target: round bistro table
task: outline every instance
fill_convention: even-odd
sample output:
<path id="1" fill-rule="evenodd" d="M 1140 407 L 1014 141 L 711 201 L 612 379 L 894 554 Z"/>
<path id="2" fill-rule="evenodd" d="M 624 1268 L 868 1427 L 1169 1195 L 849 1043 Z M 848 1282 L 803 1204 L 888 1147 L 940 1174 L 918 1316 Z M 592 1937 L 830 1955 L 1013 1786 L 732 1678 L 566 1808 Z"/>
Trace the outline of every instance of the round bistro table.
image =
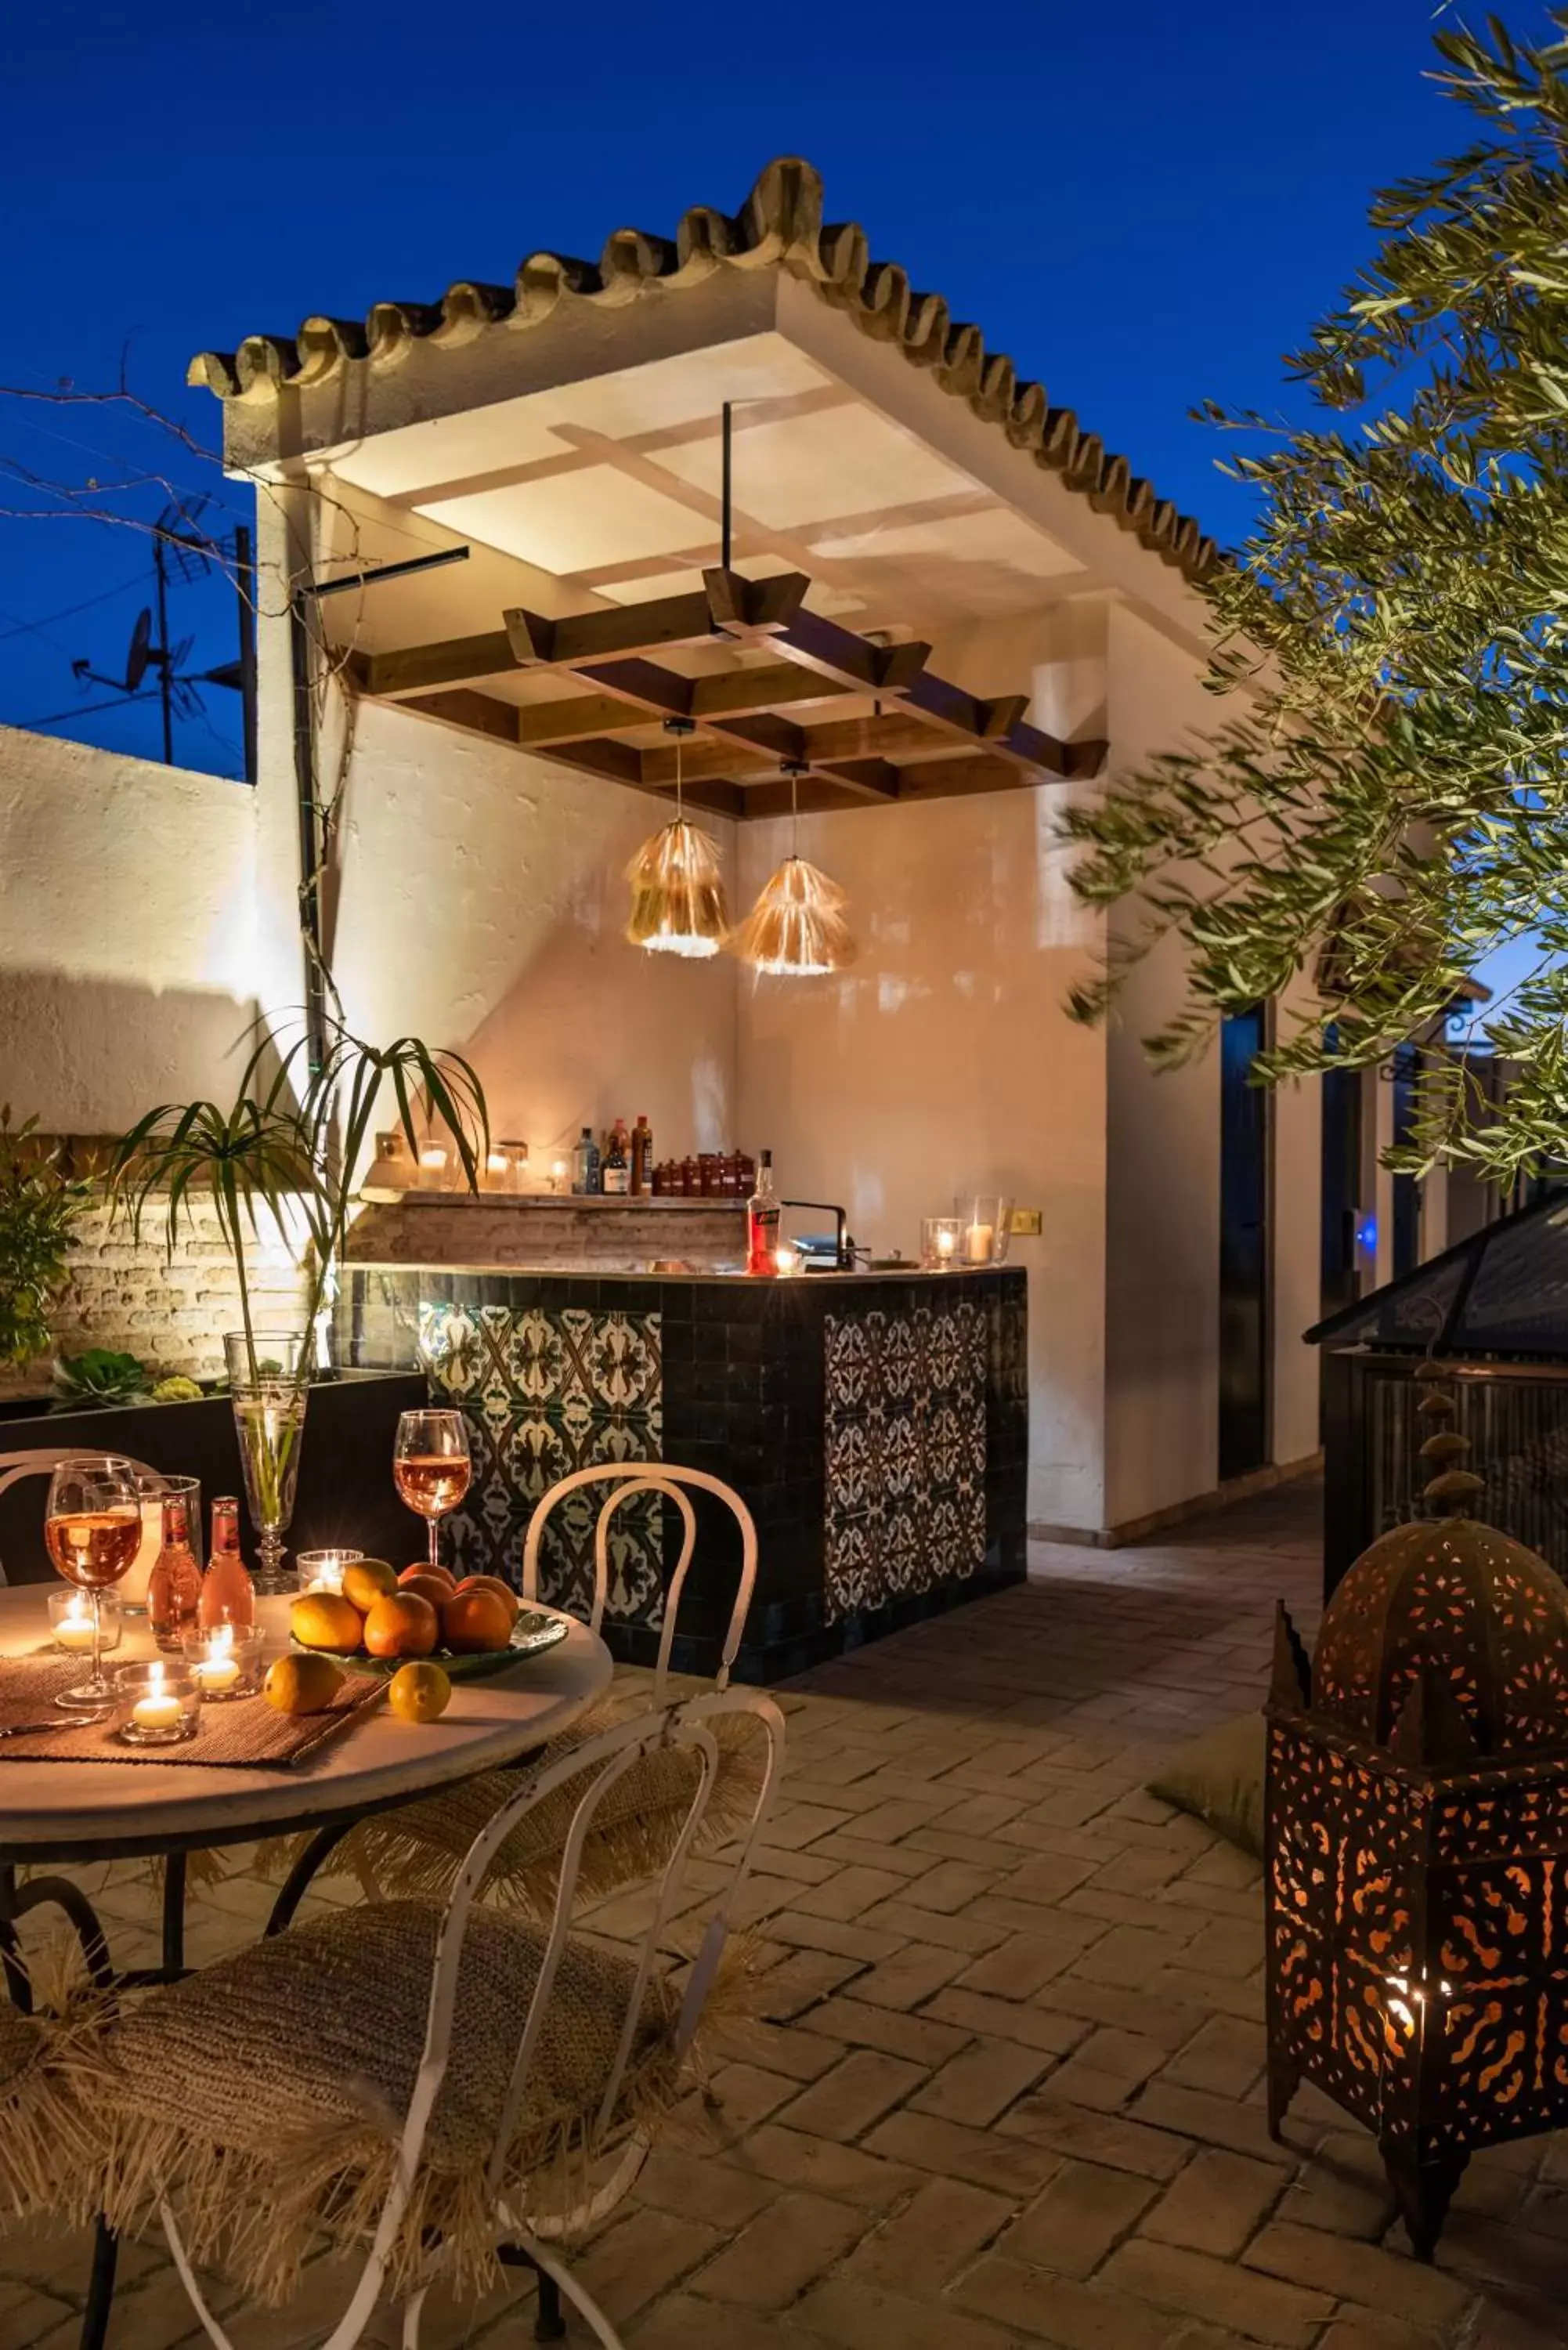
<path id="1" fill-rule="evenodd" d="M 362 1716 L 296 1766 L 238 1767 L 149 1762 L 6 1761 L 0 1740 L 0 1962 L 13 2004 L 30 2010 L 33 1991 L 15 1932 L 17 1919 L 36 1908 L 55 1906 L 69 1918 L 95 1981 L 109 1991 L 174 1981 L 189 1971 L 184 1958 L 186 1855 L 292 1832 L 309 1832 L 298 1858 L 282 1885 L 264 1931 L 273 1935 L 289 1923 L 317 1868 L 354 1821 L 518 1760 L 571 1725 L 608 1687 L 613 1665 L 606 1645 L 577 1621 L 567 1617 L 566 1638 L 503 1671 L 476 1680 L 455 1680 L 448 1711 L 433 1724 L 404 1724 L 383 1705 Z M 111 1962 L 107 1935 L 86 1892 L 68 1877 L 37 1871 L 154 1856 L 164 1860 L 161 1964 L 119 1970 Z M 6 1660 L 47 1648 L 50 1584 L 0 1589 L 0 1691 Z M 107 2334 L 114 2287 L 116 2239 L 99 2223 L 81 2337 L 83 2350 L 99 2350 Z M 287 1648 L 289 1599 L 286 1596 L 257 1599 L 257 1618 L 271 1655 Z M 158 1654 L 144 1618 L 122 1617 L 122 1643 L 108 1665 Z"/>

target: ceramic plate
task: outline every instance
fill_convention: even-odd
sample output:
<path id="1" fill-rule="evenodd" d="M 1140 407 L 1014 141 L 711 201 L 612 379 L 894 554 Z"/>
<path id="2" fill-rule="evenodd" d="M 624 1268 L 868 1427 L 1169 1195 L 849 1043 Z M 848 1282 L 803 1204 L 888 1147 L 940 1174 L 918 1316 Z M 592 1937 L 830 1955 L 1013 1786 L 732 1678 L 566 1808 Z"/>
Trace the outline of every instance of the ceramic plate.
<path id="1" fill-rule="evenodd" d="M 554 1613 L 524 1609 L 514 1621 L 510 1644 L 506 1649 L 460 1655 L 438 1649 L 426 1659 L 399 1658 L 378 1659 L 360 1654 L 333 1658 L 347 1669 L 389 1677 L 408 1661 L 437 1662 L 452 1680 L 486 1677 L 513 1667 L 521 1659 L 554 1647 L 567 1636 L 571 1619 Z M 304 1650 L 297 1641 L 292 1645 L 303 1653 L 330 1653 Z"/>

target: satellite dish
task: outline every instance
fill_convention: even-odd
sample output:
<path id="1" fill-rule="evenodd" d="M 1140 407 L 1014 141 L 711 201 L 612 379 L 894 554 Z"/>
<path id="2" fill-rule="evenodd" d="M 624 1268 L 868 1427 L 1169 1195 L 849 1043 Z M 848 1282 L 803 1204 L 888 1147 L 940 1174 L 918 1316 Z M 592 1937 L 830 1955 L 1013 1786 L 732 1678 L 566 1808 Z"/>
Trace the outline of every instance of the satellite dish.
<path id="1" fill-rule="evenodd" d="M 151 656 L 152 617 L 150 608 L 142 608 L 134 624 L 128 651 L 125 674 L 125 690 L 128 694 L 136 694 L 144 678 Z"/>

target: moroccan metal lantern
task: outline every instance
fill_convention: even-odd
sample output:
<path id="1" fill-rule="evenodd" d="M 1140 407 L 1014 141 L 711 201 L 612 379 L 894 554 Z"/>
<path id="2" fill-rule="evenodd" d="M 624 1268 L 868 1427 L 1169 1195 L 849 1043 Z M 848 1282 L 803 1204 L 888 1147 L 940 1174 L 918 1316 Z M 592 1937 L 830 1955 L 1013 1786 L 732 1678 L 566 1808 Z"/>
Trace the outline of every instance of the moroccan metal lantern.
<path id="1" fill-rule="evenodd" d="M 1568 1589 L 1542 1558 L 1465 1513 L 1482 1482 L 1461 1465 L 1469 1440 L 1447 1427 L 1454 1404 L 1437 1370 L 1426 1369 L 1420 1411 L 1434 1426 L 1421 1451 L 1438 1471 L 1424 1492 L 1438 1515 L 1397 1527 L 1370 1545 L 1328 1603 L 1312 1669 L 1282 1607 L 1267 1720 L 1266 1856 L 1269 2124 L 1277 2137 L 1297 2085 L 1309 2079 L 1376 2133 L 1391 2189 L 1417 2256 L 1429 2261 L 1466 2161 L 1476 2148 L 1568 2125 Z"/>

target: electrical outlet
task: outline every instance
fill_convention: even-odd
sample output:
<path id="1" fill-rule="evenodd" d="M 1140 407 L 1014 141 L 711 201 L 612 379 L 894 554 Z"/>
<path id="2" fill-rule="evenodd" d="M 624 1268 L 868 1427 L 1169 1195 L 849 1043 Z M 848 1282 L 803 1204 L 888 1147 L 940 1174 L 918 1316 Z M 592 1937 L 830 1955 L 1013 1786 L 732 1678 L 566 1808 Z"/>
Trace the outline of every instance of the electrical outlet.
<path id="1" fill-rule="evenodd" d="M 1043 1231 L 1043 1211 L 1038 1208 L 1014 1207 L 1012 1211 L 1010 1227 L 1012 1234 L 1016 1237 L 1041 1237 Z"/>

